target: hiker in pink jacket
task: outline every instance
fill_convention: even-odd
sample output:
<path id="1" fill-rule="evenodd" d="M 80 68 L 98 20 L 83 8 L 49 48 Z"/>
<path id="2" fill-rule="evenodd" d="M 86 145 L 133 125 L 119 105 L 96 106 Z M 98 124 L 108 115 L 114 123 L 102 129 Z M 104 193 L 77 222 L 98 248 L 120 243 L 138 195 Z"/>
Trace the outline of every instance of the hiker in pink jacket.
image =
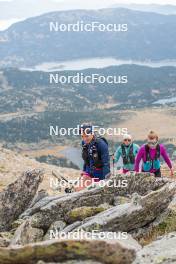
<path id="1" fill-rule="evenodd" d="M 139 172 L 139 168 L 141 160 L 142 160 L 142 170 L 143 172 L 147 172 L 154 173 L 155 175 L 155 177 L 161 177 L 161 171 L 160 167 L 161 167 L 160 161 L 160 157 L 164 157 L 163 158 L 167 164 L 170 169 L 171 175 L 172 177 L 174 174 L 172 164 L 172 163 L 166 150 L 164 146 L 163 145 L 158 143 L 158 136 L 154 131 L 150 131 L 148 135 L 148 140 L 147 144 L 143 145 L 140 149 L 137 155 L 135 162 L 135 171 L 138 172 Z"/>

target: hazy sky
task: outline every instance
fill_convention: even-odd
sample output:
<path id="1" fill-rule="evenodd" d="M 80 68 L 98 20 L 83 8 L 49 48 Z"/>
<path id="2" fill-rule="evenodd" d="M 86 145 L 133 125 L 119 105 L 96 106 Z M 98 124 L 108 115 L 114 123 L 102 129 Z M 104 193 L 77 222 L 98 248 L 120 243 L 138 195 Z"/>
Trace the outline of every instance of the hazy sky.
<path id="1" fill-rule="evenodd" d="M 73 1 L 75 0 L 69 1 L 71 0 L 66 0 L 64 1 L 65 3 L 70 2 L 76 2 L 82 5 L 87 5 L 89 3 L 95 6 L 97 3 L 102 4 L 100 3 L 104 4 L 109 5 L 116 3 L 124 3 L 122 4 L 129 3 L 127 4 L 131 3 L 146 4 L 152 3 L 157 4 L 176 4 L 176 1 L 174 0 L 87 0 L 89 1 L 85 0 L 81 0 Z M 62 2 L 62 0 L 53 0 L 57 2 Z M 48 0 L 43 0 L 46 1 Z"/>
<path id="2" fill-rule="evenodd" d="M 79 9 L 79 8 L 86 9 L 91 9 L 99 8 L 110 7 L 115 4 L 122 4 L 120 3 L 127 4 L 131 3 L 146 4 L 151 4 L 149 3 L 158 4 L 169 4 L 176 5 L 176 0 L 0 0 L 0 30 L 6 29 L 10 25 L 17 21 L 19 21 L 32 16 L 35 16 L 52 11 L 58 10 Z"/>
<path id="3" fill-rule="evenodd" d="M 43 5 L 44 5 L 50 2 L 55 2 L 64 4 L 65 6 L 70 5 L 76 4 L 82 6 L 86 6 L 84 7 L 90 6 L 94 7 L 97 5 L 101 5 L 101 6 L 105 5 L 109 5 L 108 6 L 115 3 L 124 3 L 122 4 L 129 3 L 147 4 L 151 3 L 158 4 L 172 4 L 176 5 L 176 0 L 43 0 Z M 18 3 L 20 2 L 22 3 L 26 1 L 24 0 L 0 0 L 0 2 L 14 2 Z M 35 1 L 36 5 L 37 5 L 38 0 Z"/>

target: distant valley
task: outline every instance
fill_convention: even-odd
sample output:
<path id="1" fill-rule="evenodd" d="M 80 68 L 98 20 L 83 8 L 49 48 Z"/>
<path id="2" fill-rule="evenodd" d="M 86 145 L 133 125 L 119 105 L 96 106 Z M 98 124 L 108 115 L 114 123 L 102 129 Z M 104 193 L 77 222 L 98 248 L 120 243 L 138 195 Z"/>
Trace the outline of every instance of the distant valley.
<path id="1" fill-rule="evenodd" d="M 88 84 L 81 85 L 75 84 L 49 84 L 49 73 L 45 72 L 39 72 L 21 71 L 17 69 L 2 69 L 0 77 L 0 90 L 1 104 L 0 109 L 1 113 L 0 118 L 0 140 L 11 142 L 24 142 L 28 143 L 39 142 L 43 140 L 51 141 L 53 140 L 49 134 L 49 125 L 64 127 L 73 127 L 85 121 L 91 121 L 98 125 L 107 127 L 112 124 L 119 124 L 125 117 L 124 112 L 128 113 L 131 109 L 155 108 L 162 109 L 164 99 L 166 108 L 172 106 L 174 110 L 176 106 L 176 101 L 171 99 L 175 97 L 176 91 L 175 81 L 176 77 L 176 67 L 170 67 L 152 68 L 133 65 L 125 65 L 121 66 L 115 66 L 101 69 L 83 70 L 84 74 L 90 74 L 94 71 L 104 75 L 113 74 L 128 74 L 128 83 L 124 85 L 122 84 L 96 84 L 92 85 Z M 74 74 L 77 72 L 71 71 L 65 71 L 57 74 Z M 63 143 L 63 138 L 57 137 L 56 142 Z"/>
<path id="2" fill-rule="evenodd" d="M 0 142 L 5 147 L 16 150 L 37 159 L 38 161 L 56 165 L 77 168 L 81 162 L 75 164 L 75 148 L 80 148 L 80 137 L 71 136 L 67 137 L 49 135 L 49 126 L 57 126 L 67 128 L 76 126 L 84 122 L 90 122 L 101 127 L 127 127 L 129 131 L 134 137 L 138 144 L 142 144 L 149 129 L 155 129 L 159 134 L 162 142 L 166 144 L 171 155 L 175 152 L 176 140 L 175 136 L 176 92 L 176 17 L 173 13 L 175 9 L 170 6 L 160 6 L 157 13 L 156 6 L 147 5 L 119 6 L 113 8 L 97 10 L 79 10 L 51 12 L 16 23 L 6 30 L 0 32 Z M 49 32 L 49 22 L 67 23 L 75 23 L 80 20 L 89 23 L 96 20 L 102 23 L 128 24 L 128 32 Z M 106 84 L 69 83 L 61 84 L 49 83 L 49 73 L 67 77 L 78 73 L 86 75 L 95 74 L 106 76 L 111 75 L 115 76 L 124 75 L 128 77 L 127 84 Z M 115 150 L 122 137 L 108 137 L 111 152 Z M 69 149 L 72 154 L 71 161 L 67 162 Z M 60 148 L 64 148 L 63 157 L 60 152 Z"/>

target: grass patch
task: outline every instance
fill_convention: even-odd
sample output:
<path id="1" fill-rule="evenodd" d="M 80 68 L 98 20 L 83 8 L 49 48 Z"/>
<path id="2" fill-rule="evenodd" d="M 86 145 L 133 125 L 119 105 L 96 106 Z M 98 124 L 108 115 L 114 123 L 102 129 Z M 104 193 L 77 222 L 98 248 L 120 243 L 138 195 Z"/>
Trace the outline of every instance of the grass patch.
<path id="1" fill-rule="evenodd" d="M 162 236 L 168 234 L 168 233 L 176 231 L 176 212 L 171 212 L 163 222 L 158 225 L 158 226 L 153 228 L 148 234 L 143 237 L 139 239 L 139 243 L 143 246 L 147 245 L 154 241 L 160 236 Z"/>

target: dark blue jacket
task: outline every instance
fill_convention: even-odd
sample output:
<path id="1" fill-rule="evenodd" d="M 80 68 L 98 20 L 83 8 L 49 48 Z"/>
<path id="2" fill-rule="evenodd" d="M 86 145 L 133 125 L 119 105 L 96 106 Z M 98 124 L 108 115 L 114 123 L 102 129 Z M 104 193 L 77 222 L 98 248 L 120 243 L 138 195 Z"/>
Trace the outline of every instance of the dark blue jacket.
<path id="1" fill-rule="evenodd" d="M 83 171 L 84 171 L 89 174 L 94 178 L 98 178 L 101 180 L 105 179 L 106 175 L 108 175 L 110 172 L 110 160 L 109 155 L 108 144 L 102 139 L 100 138 L 96 139 L 92 140 L 90 144 L 88 144 L 88 154 L 89 164 L 88 166 L 85 162 L 84 164 Z M 92 156 L 92 152 L 93 146 L 96 146 L 99 158 L 101 161 L 102 166 L 100 168 L 96 168 Z M 84 142 L 82 142 L 82 145 L 84 145 Z"/>

